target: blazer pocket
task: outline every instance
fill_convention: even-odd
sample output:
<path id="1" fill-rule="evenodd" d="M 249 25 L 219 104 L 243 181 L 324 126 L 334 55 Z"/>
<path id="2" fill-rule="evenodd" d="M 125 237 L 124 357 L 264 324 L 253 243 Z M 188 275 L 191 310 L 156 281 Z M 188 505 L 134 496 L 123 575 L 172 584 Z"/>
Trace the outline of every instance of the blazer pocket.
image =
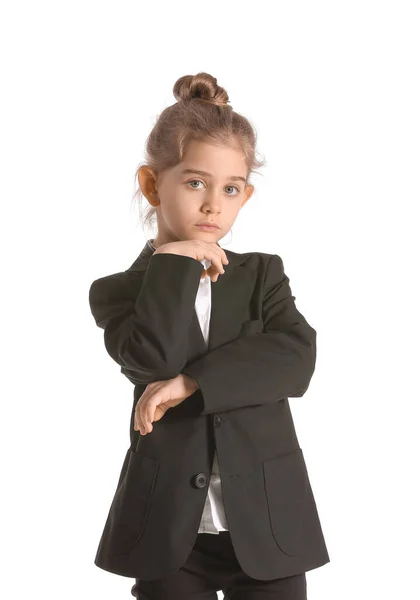
<path id="1" fill-rule="evenodd" d="M 263 319 L 257 319 L 253 320 L 248 320 L 243 322 L 241 326 L 240 335 L 241 336 L 254 335 L 252 334 L 262 333 L 264 328 L 264 324 Z"/>
<path id="2" fill-rule="evenodd" d="M 310 484 L 302 450 L 299 448 L 289 453 L 263 461 L 263 469 L 266 495 L 268 503 L 269 514 L 273 535 L 278 545 L 283 552 L 292 556 L 304 551 L 302 538 L 305 532 L 302 532 L 302 525 L 304 514 L 308 503 Z"/>
<path id="3" fill-rule="evenodd" d="M 159 461 L 153 458 L 144 455 L 140 452 L 135 452 L 130 449 L 128 466 L 126 472 L 115 493 L 108 517 L 106 527 L 108 531 L 111 553 L 120 554 L 129 552 L 140 539 L 143 533 L 159 466 Z"/>

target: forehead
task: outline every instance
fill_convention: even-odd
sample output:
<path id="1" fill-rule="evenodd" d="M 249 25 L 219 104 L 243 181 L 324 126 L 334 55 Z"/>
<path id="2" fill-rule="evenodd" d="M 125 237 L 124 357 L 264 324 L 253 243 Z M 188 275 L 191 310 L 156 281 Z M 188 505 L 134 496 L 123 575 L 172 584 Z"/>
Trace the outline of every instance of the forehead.
<path id="1" fill-rule="evenodd" d="M 183 159 L 175 168 L 178 174 L 184 175 L 193 174 L 197 174 L 208 177 L 219 178 L 241 179 L 246 182 L 247 170 L 247 166 L 245 160 L 245 156 L 242 150 L 225 145 L 218 145 L 193 141 L 187 148 Z"/>

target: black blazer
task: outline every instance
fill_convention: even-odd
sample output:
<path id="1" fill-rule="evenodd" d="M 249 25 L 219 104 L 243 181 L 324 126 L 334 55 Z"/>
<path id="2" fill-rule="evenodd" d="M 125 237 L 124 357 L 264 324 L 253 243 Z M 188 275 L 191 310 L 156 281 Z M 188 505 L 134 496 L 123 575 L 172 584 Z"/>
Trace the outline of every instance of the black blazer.
<path id="1" fill-rule="evenodd" d="M 152 580 L 169 576 L 184 564 L 192 551 L 201 519 L 215 451 L 218 455 L 224 505 L 233 547 L 243 571 L 254 579 L 269 580 L 309 571 L 330 562 L 303 454 L 294 427 L 288 397 L 301 397 L 307 389 L 314 371 L 316 358 L 316 332 L 297 309 L 280 256 L 259 252 L 237 253 L 225 249 L 229 262 L 216 282 L 212 282 L 212 299 L 208 350 L 195 311 L 195 300 L 204 265 L 191 257 L 169 254 L 154 254 L 148 243 L 128 270 L 99 278 L 92 283 L 89 292 L 90 308 L 97 325 L 103 329 L 106 350 L 135 387 L 130 423 L 130 441 L 94 561 L 98 567 L 123 576 Z M 176 377 L 182 371 L 197 380 L 200 388 L 153 424 L 153 431 L 145 436 L 134 430 L 134 411 L 137 402 L 149 382 Z"/>

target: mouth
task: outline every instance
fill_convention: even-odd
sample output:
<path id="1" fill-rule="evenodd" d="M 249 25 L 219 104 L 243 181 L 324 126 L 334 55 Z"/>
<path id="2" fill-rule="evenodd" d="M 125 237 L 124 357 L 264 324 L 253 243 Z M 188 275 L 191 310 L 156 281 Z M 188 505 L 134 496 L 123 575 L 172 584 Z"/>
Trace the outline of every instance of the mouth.
<path id="1" fill-rule="evenodd" d="M 211 231 L 215 231 L 219 229 L 219 227 L 215 225 L 201 224 L 196 224 L 196 228 L 197 227 L 204 230 Z"/>

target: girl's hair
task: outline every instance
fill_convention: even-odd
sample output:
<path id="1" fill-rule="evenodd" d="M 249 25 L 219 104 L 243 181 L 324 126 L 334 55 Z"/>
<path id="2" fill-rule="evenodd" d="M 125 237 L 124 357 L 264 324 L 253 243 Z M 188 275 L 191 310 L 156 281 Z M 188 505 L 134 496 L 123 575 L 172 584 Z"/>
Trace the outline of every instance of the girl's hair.
<path id="1" fill-rule="evenodd" d="M 228 104 L 229 100 L 227 92 L 217 84 L 217 79 L 204 71 L 194 75 L 186 75 L 179 78 L 172 89 L 177 102 L 163 110 L 156 122 L 145 143 L 146 162 L 138 165 L 133 182 L 138 185 L 137 174 L 142 165 L 147 165 L 159 173 L 175 166 L 183 160 L 188 143 L 193 140 L 220 145 L 226 145 L 243 151 L 248 169 L 247 176 L 248 183 L 251 172 L 255 173 L 257 169 L 265 165 L 265 160 L 256 160 L 256 145 L 257 135 L 250 121 L 232 109 Z M 156 218 L 156 208 L 148 203 L 144 219 L 140 209 L 140 220 L 146 225 L 151 225 Z M 143 196 L 139 186 L 132 199 L 134 202 L 137 196 Z"/>

